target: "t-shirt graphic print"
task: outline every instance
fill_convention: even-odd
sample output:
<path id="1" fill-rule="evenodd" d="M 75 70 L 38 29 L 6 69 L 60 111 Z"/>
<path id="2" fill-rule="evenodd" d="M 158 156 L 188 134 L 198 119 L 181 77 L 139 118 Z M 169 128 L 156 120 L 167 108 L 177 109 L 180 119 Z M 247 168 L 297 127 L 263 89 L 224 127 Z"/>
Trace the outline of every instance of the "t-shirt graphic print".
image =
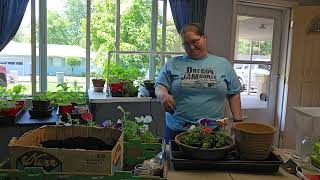
<path id="1" fill-rule="evenodd" d="M 182 74 L 181 79 L 181 85 L 182 87 L 197 88 L 215 88 L 215 85 L 219 82 L 216 77 L 216 72 L 214 69 L 210 68 L 199 68 L 187 67 L 185 73 Z"/>

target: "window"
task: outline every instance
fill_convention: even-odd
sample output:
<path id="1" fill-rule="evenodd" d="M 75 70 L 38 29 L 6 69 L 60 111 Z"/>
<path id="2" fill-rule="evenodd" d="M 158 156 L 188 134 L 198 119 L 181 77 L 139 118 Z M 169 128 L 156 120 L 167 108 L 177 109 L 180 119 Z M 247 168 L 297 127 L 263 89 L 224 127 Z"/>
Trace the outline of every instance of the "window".
<path id="1" fill-rule="evenodd" d="M 21 25 L 14 39 L 0 54 L 0 64 L 6 66 L 8 74 L 17 74 L 18 79 L 17 83 L 21 83 L 26 85 L 28 90 L 28 94 L 31 94 L 31 78 L 36 79 L 35 87 L 35 91 L 55 91 L 59 82 L 66 82 L 71 84 L 76 80 L 84 92 L 91 81 L 87 80 L 90 77 L 102 76 L 106 77 L 106 64 L 108 59 L 113 63 L 118 63 L 123 66 L 139 69 L 141 75 L 140 79 L 153 79 L 160 70 L 165 61 L 176 55 L 183 54 L 180 39 L 173 20 L 168 0 L 135 0 L 131 1 L 125 0 L 59 0 L 55 1 L 43 0 L 35 0 L 34 8 L 36 12 L 31 12 L 31 1 L 30 1 Z M 88 9 L 91 15 L 90 24 L 87 24 L 87 11 Z M 86 34 L 90 29 L 90 46 L 88 46 L 87 35 Z M 34 18 L 33 24 L 30 23 L 32 18 Z M 87 5 L 92 8 L 87 9 Z M 22 53 L 23 57 L 19 57 Z M 90 59 L 86 58 L 90 55 Z M 31 66 L 35 66 L 34 70 Z M 119 6 L 116 4 L 120 2 Z"/>
<path id="2" fill-rule="evenodd" d="M 14 85 L 21 84 L 26 86 L 26 94 L 31 94 L 31 85 L 32 87 L 31 78 L 31 65 L 27 62 L 31 62 L 31 35 L 30 31 L 31 23 L 31 3 L 29 2 L 26 9 L 26 12 L 23 18 L 20 26 L 15 36 L 0 53 L 0 63 L 2 67 L 6 70 L 6 74 L 8 83 L 7 84 L 8 88 L 12 88 Z"/>
<path id="3" fill-rule="evenodd" d="M 85 76 L 86 72 L 85 68 L 86 64 L 81 61 L 85 61 L 86 56 L 85 41 L 85 34 L 86 20 L 86 0 L 67 0 L 51 1 L 47 0 L 47 58 L 48 60 L 52 59 L 52 67 L 49 62 L 47 65 L 47 91 L 55 91 L 58 84 L 62 82 L 67 82 L 71 86 L 76 80 L 81 87 L 84 92 L 86 85 L 86 80 Z"/>

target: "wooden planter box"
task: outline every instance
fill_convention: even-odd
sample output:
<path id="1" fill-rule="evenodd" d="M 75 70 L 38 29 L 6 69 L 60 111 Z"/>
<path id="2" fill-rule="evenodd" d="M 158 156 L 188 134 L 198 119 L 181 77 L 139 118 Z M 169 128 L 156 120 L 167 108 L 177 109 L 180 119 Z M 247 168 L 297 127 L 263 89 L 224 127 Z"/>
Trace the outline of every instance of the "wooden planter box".
<path id="1" fill-rule="evenodd" d="M 44 126 L 26 133 L 19 138 L 12 138 L 9 144 L 10 164 L 12 169 L 23 169 L 26 167 L 41 167 L 48 172 L 63 172 L 86 173 L 96 173 L 104 175 L 113 175 L 114 172 L 122 169 L 123 161 L 123 136 L 121 131 L 116 129 L 108 128 L 73 126 L 68 127 L 62 126 Z M 90 150 L 78 149 L 69 149 L 49 148 L 41 147 L 41 142 L 48 140 L 63 140 L 72 137 L 78 137 L 76 136 L 85 137 L 95 137 L 102 140 L 107 144 L 114 144 L 113 150 L 109 151 Z"/>

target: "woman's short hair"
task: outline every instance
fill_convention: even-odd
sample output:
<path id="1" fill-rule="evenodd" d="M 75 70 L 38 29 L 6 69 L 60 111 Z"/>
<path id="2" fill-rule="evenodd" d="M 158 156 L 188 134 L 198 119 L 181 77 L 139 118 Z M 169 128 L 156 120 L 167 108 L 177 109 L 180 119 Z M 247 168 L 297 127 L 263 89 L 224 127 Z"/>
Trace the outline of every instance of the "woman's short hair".
<path id="1" fill-rule="evenodd" d="M 187 24 L 183 26 L 180 32 L 180 36 L 181 36 L 187 33 L 188 32 L 192 32 L 196 33 L 196 34 L 201 36 L 204 35 L 204 32 L 200 24 L 198 23 L 190 23 L 192 24 Z"/>

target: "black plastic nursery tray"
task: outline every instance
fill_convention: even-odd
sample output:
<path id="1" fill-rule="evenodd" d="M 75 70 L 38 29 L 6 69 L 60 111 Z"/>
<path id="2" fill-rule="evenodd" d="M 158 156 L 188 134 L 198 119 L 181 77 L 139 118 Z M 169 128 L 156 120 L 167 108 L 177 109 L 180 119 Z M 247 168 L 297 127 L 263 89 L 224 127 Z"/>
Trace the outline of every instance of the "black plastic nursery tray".
<path id="1" fill-rule="evenodd" d="M 193 160 L 187 159 L 185 155 L 181 153 L 177 144 L 173 140 L 170 143 L 170 159 L 173 166 L 175 170 L 207 170 L 230 171 L 235 171 L 256 172 L 271 173 L 279 171 L 279 166 L 284 163 L 278 156 L 271 152 L 269 157 L 265 160 L 261 161 L 236 160 L 231 160 L 227 159 L 219 161 L 199 160 Z"/>

